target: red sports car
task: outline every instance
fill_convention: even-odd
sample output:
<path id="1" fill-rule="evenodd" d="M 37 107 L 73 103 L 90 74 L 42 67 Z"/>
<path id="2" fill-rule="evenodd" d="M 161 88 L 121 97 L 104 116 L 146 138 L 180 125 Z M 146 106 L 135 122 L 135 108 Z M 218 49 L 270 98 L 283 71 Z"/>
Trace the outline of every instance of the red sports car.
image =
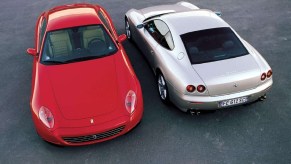
<path id="1" fill-rule="evenodd" d="M 37 21 L 35 33 L 35 48 L 28 48 L 27 53 L 33 56 L 32 90 L 31 101 L 30 101 L 32 116 L 37 132 L 43 139 L 49 142 L 60 145 L 81 145 L 90 144 L 107 140 L 114 138 L 123 134 L 134 128 L 141 120 L 143 112 L 143 103 L 141 87 L 124 49 L 120 43 L 126 39 L 125 34 L 118 36 L 111 19 L 105 9 L 97 5 L 87 4 L 74 4 L 56 7 L 41 14 Z"/>

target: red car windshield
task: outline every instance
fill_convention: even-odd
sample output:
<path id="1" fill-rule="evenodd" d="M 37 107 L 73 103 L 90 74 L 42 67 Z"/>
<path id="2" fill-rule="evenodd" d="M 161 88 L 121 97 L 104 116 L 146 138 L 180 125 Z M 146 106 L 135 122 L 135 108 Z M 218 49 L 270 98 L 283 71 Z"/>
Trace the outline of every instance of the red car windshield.
<path id="1" fill-rule="evenodd" d="M 102 25 L 91 25 L 89 26 L 75 27 L 53 31 L 47 33 L 45 38 L 44 47 L 42 51 L 41 62 L 44 64 L 60 64 L 81 61 L 87 60 L 94 59 L 107 56 L 116 53 L 117 49 L 114 43 Z"/>
<path id="2" fill-rule="evenodd" d="M 183 42 L 190 60 L 192 64 L 199 64 L 208 62 L 212 62 L 222 60 L 233 58 L 249 54 L 244 46 L 238 38 L 230 28 L 224 27 L 220 28 L 209 29 L 198 31 L 187 33 L 180 36 Z"/>

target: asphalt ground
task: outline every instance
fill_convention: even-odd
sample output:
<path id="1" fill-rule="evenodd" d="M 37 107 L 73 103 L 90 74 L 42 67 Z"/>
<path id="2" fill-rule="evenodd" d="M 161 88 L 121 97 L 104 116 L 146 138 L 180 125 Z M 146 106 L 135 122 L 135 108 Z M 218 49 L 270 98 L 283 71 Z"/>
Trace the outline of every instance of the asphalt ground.
<path id="1" fill-rule="evenodd" d="M 76 147 L 57 147 L 42 141 L 35 131 L 30 112 L 29 105 L 31 86 L 32 58 L 25 53 L 27 47 L 33 47 L 35 22 L 41 12 L 57 5 L 79 2 L 67 0 L 60 1 L 56 0 L 14 0 L 8 1 L 0 0 L 0 7 L 0 140 L 0 163 L 135 163 L 250 163 L 254 164 L 261 163 L 291 163 L 291 63 L 291 0 L 280 0 L 276 1 L 270 0 L 226 0 L 222 1 L 202 0 L 189 1 L 203 8 L 207 8 L 222 12 L 222 18 L 228 22 L 241 36 L 255 47 L 265 58 L 273 69 L 274 83 L 266 101 L 256 103 L 249 105 L 220 110 L 214 113 L 205 114 L 198 116 L 191 116 L 179 111 L 176 107 L 165 105 L 159 100 L 155 78 L 140 50 L 133 44 L 127 41 L 123 44 L 126 50 L 142 86 L 144 99 L 144 116 L 140 125 L 129 133 L 110 141 L 88 146 Z M 150 6 L 174 2 L 176 0 L 146 0 L 142 1 L 128 0 L 111 0 L 97 1 L 89 0 L 85 2 L 98 3 L 105 7 L 112 17 L 119 34 L 124 33 L 124 13 L 131 8 L 139 9 Z"/>

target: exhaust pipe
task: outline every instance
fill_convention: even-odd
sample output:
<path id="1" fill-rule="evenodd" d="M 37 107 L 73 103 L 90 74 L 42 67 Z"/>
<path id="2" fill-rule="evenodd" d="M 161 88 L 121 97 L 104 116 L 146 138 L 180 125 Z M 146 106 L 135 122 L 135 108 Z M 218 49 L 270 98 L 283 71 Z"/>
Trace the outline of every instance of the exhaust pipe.
<path id="1" fill-rule="evenodd" d="M 193 110 L 189 110 L 189 111 L 192 116 L 197 115 L 195 116 L 199 116 L 201 112 L 199 111 Z"/>
<path id="2" fill-rule="evenodd" d="M 263 101 L 267 98 L 266 94 L 262 96 L 258 99 L 261 101 Z"/>

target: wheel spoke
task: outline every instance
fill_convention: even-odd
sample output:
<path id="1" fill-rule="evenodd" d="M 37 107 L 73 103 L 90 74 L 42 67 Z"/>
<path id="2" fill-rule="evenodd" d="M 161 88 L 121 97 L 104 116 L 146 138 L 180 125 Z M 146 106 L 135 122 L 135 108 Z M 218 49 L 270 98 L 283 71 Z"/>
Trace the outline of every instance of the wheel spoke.
<path id="1" fill-rule="evenodd" d="M 166 98 L 167 92 L 166 90 L 163 90 L 164 98 Z"/>
<path id="2" fill-rule="evenodd" d="M 130 27 L 128 21 L 126 21 L 125 30 L 126 28 L 126 34 L 128 38 L 132 37 L 130 36 L 131 34 Z"/>
<path id="3" fill-rule="evenodd" d="M 165 81 L 163 77 L 161 75 L 161 79 L 162 85 L 165 85 Z"/>
<path id="4" fill-rule="evenodd" d="M 160 96 L 164 101 L 167 97 L 167 93 L 166 84 L 164 79 L 163 76 L 160 75 L 158 78 L 158 87 Z"/>

